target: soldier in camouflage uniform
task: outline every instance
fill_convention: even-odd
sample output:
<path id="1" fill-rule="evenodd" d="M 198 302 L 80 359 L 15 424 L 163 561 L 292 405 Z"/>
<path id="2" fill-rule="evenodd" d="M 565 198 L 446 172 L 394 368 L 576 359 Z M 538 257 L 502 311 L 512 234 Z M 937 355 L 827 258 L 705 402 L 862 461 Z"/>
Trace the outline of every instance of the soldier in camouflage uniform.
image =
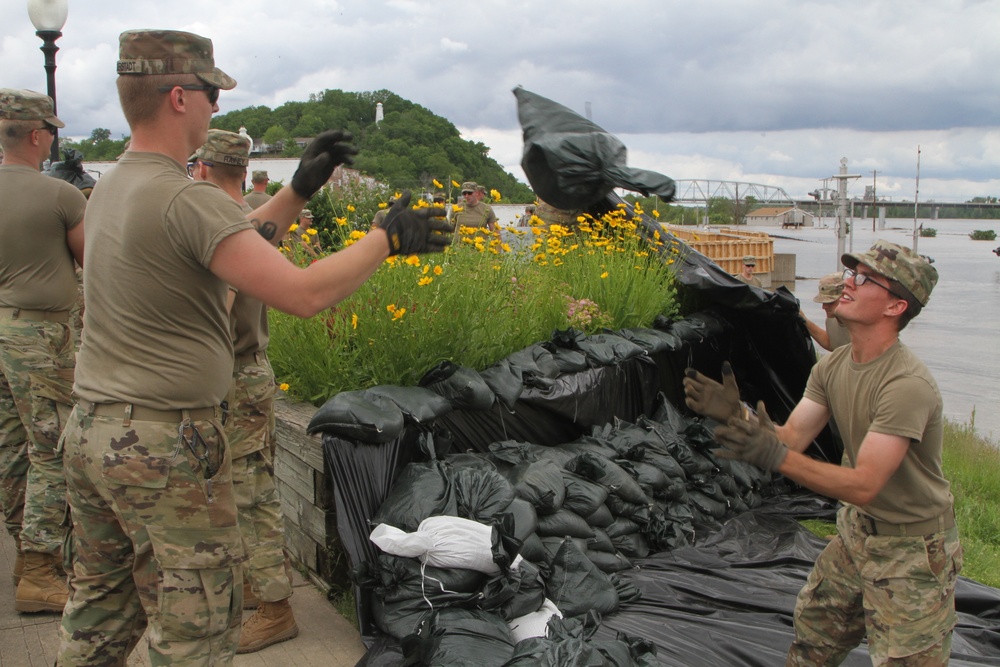
<path id="1" fill-rule="evenodd" d="M 814 366 L 803 397 L 783 426 L 774 426 L 758 403 L 758 419 L 743 418 L 739 405 L 739 390 L 730 372 L 721 386 L 690 369 L 684 382 L 688 406 L 725 424 L 716 429 L 715 436 L 726 448 L 717 452 L 726 458 L 740 458 L 783 475 L 823 495 L 843 501 L 837 520 L 838 532 L 819 557 L 797 601 L 794 613 L 795 636 L 786 665 L 839 665 L 866 636 L 873 665 L 947 665 L 956 618 L 953 592 L 963 562 L 950 487 L 942 472 L 943 419 L 941 395 L 927 367 L 899 341 L 899 333 L 927 303 L 938 276 L 931 264 L 905 247 L 879 239 L 867 252 L 843 255 L 845 285 L 836 313 L 849 329 L 852 344 L 838 347 Z M 843 465 L 821 462 L 801 454 L 832 417 L 840 428 L 845 448 Z"/>
<path id="2" fill-rule="evenodd" d="M 271 199 L 271 195 L 267 194 L 266 190 L 269 180 L 267 171 L 263 170 L 254 170 L 251 179 L 252 190 L 244 199 L 247 204 L 253 209 L 258 208 Z"/>
<path id="3" fill-rule="evenodd" d="M 475 228 L 486 227 L 491 231 L 496 231 L 498 220 L 492 208 L 483 201 L 485 197 L 485 189 L 473 182 L 464 182 L 461 189 L 461 193 L 464 198 L 464 205 L 452 211 L 452 221 L 456 227 L 466 227 Z"/>
<path id="4" fill-rule="evenodd" d="M 239 642 L 244 552 L 234 496 L 233 468 L 220 407 L 230 389 L 234 360 L 227 301 L 229 287 L 306 318 L 332 306 L 351 294 L 392 254 L 439 250 L 448 243 L 450 228 L 427 209 L 409 209 L 406 195 L 384 226 L 349 247 L 301 269 L 288 262 L 272 244 L 340 164 L 348 163 L 355 151 L 342 131 L 321 132 L 307 147 L 290 184 L 253 213 L 254 225 L 232 199 L 212 184 L 191 181 L 184 167 L 190 155 L 205 143 L 220 91 L 235 88 L 235 81 L 215 66 L 211 40 L 182 31 L 132 30 L 120 34 L 117 89 L 131 132 L 130 149 L 96 185 L 89 201 L 84 285 L 88 298 L 74 391 L 79 398 L 63 433 L 69 498 L 77 544 L 70 580 L 70 596 L 61 621 L 58 665 L 123 665 L 147 625 L 152 665 L 230 665 Z"/>
<path id="5" fill-rule="evenodd" d="M 65 536 L 66 488 L 59 438 L 72 406 L 71 390 L 75 363 L 73 338 L 68 315 L 78 298 L 74 260 L 82 264 L 85 196 L 72 184 L 40 174 L 38 165 L 50 153 L 54 128 L 65 126 L 54 114 L 50 97 L 28 90 L 0 89 L 0 141 L 4 155 L 0 173 L 0 346 L 0 507 L 19 550 L 15 565 L 15 609 L 24 612 L 61 612 L 69 593 L 57 561 Z"/>
<path id="6" fill-rule="evenodd" d="M 298 635 L 299 630 L 288 600 L 292 594 L 291 579 L 285 566 L 283 517 L 273 478 L 273 468 L 276 443 L 274 404 L 276 383 L 266 352 L 269 335 L 266 306 L 259 300 L 240 292 L 235 294 L 231 310 L 232 336 L 234 343 L 235 362 L 232 387 L 227 401 L 228 413 L 225 429 L 229 440 L 233 471 L 233 485 L 239 525 L 248 559 L 244 567 L 244 607 L 257 611 L 243 624 L 238 653 L 252 652 Z M 245 179 L 250 147 L 247 137 L 223 130 L 211 129 L 205 144 L 191 158 L 193 177 L 219 186 L 249 213 L 252 209 L 242 198 L 240 188 Z M 282 238 L 281 230 L 277 230 L 276 238 Z"/>

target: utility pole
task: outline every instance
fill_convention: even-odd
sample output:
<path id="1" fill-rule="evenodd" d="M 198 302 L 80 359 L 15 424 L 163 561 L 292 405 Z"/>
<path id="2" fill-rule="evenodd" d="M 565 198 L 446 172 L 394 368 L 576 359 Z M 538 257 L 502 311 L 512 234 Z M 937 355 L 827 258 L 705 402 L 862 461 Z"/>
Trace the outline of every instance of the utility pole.
<path id="1" fill-rule="evenodd" d="M 872 223 L 872 231 L 875 232 L 876 230 L 877 201 L 876 190 L 876 182 L 877 170 L 872 171 L 873 176 L 872 195 L 872 208 L 873 212 Z"/>
<path id="2" fill-rule="evenodd" d="M 829 177 L 837 180 L 838 186 L 837 190 L 838 194 L 837 217 L 836 230 L 838 242 L 836 261 L 836 269 L 842 269 L 840 259 L 845 252 L 847 228 L 847 183 L 848 179 L 856 179 L 860 178 L 860 174 L 848 174 L 847 169 L 848 159 L 844 156 L 840 161 L 839 174 Z"/>
<path id="3" fill-rule="evenodd" d="M 914 221 L 912 243 L 912 252 L 917 255 L 918 237 L 919 236 L 917 223 L 918 215 L 919 187 L 920 165 L 920 147 L 918 144 L 917 153 L 917 163 L 916 180 L 914 206 Z"/>

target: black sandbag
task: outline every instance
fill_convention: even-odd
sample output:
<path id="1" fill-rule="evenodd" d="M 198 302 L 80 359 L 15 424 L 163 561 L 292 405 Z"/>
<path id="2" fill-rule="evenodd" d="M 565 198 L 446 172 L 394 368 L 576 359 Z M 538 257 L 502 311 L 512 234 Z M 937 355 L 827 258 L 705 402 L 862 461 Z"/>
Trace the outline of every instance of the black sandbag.
<path id="1" fill-rule="evenodd" d="M 655 506 L 653 502 L 644 504 L 632 503 L 612 493 L 607 499 L 606 504 L 616 518 L 627 518 L 639 524 L 644 524 L 649 520 L 650 514 Z"/>
<path id="2" fill-rule="evenodd" d="M 530 535 L 534 534 L 537 527 L 538 521 L 537 512 L 530 502 L 520 498 L 514 497 L 501 513 L 511 514 L 514 526 L 513 531 L 514 537 L 523 543 Z"/>
<path id="3" fill-rule="evenodd" d="M 644 536 L 640 533 L 630 533 L 632 534 L 620 535 L 612 538 L 612 542 L 616 550 L 619 551 L 629 558 L 646 558 L 650 553 L 650 547 Z"/>
<path id="4" fill-rule="evenodd" d="M 688 495 L 693 507 L 717 520 L 724 518 L 728 510 L 725 503 L 712 498 L 700 491 L 689 489 Z"/>
<path id="5" fill-rule="evenodd" d="M 652 553 L 668 551 L 691 544 L 695 537 L 695 532 L 690 520 L 686 521 L 680 520 L 667 514 L 662 509 L 658 509 L 651 513 L 650 519 L 641 529 L 641 533 L 645 539 Z"/>
<path id="6" fill-rule="evenodd" d="M 534 563 L 546 562 L 551 557 L 538 535 L 533 533 L 525 538 L 522 543 L 520 554 L 523 558 Z"/>
<path id="7" fill-rule="evenodd" d="M 603 458 L 612 459 L 619 457 L 620 453 L 617 449 L 602 439 L 586 436 L 571 442 L 557 445 L 554 449 L 570 452 L 576 455 L 586 452 L 592 453 Z"/>
<path id="8" fill-rule="evenodd" d="M 381 553 L 378 558 L 371 586 L 378 597 L 388 603 L 417 598 L 422 599 L 426 598 L 435 607 L 466 602 L 478 597 L 479 592 L 489 579 L 489 575 L 474 570 L 463 568 L 442 568 L 421 564 L 418 559 L 402 557 Z"/>
<path id="9" fill-rule="evenodd" d="M 585 370 L 588 366 L 587 358 L 583 353 L 578 350 L 555 346 L 550 344 L 548 348 L 561 374 L 567 374 L 579 372 Z"/>
<path id="10" fill-rule="evenodd" d="M 657 447 L 646 444 L 640 444 L 632 447 L 622 452 L 622 456 L 628 460 L 641 461 L 655 466 L 670 478 L 678 479 L 682 481 L 686 481 L 686 474 L 683 468 L 671 454 L 665 448 L 661 450 Z"/>
<path id="11" fill-rule="evenodd" d="M 380 385 L 367 389 L 363 392 L 366 397 L 376 396 L 387 399 L 399 408 L 407 422 L 416 423 L 427 423 L 451 411 L 454 407 L 448 400 L 429 389 L 417 386 L 404 386 Z"/>
<path id="12" fill-rule="evenodd" d="M 459 469 L 449 468 L 455 491 L 457 516 L 477 521 L 481 523 L 489 523 L 492 517 L 506 509 L 515 497 L 515 492 L 505 477 L 493 469 L 464 467 Z"/>
<path id="13" fill-rule="evenodd" d="M 445 398 L 456 409 L 486 410 L 491 407 L 495 399 L 495 395 L 477 371 L 470 368 L 459 366 L 447 360 L 440 363 L 425 374 L 418 382 L 419 386 L 424 387 Z"/>
<path id="14" fill-rule="evenodd" d="M 424 665 L 438 667 L 467 667 L 471 665 L 480 665 L 484 667 L 500 667 L 513 656 L 513 643 L 507 623 L 497 614 L 485 611 L 445 608 L 431 613 L 425 620 L 418 632 L 401 640 L 406 665 Z"/>
<path id="15" fill-rule="evenodd" d="M 726 503 L 728 499 L 717 480 L 718 475 L 695 474 L 690 476 L 688 480 L 688 486 L 689 490 L 696 490 L 702 493 L 716 501 L 722 503 Z"/>
<path id="16" fill-rule="evenodd" d="M 614 538 L 623 535 L 635 533 L 639 532 L 643 528 L 638 522 L 626 517 L 616 517 L 611 524 L 603 528 L 606 534 L 613 539 Z"/>
<path id="17" fill-rule="evenodd" d="M 535 462 L 518 464 L 508 474 L 508 478 L 517 496 L 526 500 L 532 504 L 540 515 L 554 512 L 561 508 L 565 499 L 565 488 L 560 467 L 554 462 L 547 460 L 541 460 Z"/>
<path id="18" fill-rule="evenodd" d="M 505 358 L 479 373 L 481 377 L 500 402 L 509 410 L 513 410 L 517 401 L 524 389 L 519 375 L 515 373 L 508 361 Z"/>
<path id="19" fill-rule="evenodd" d="M 544 578 L 539 567 L 526 560 L 521 560 L 516 568 L 512 568 L 508 576 L 514 591 L 512 598 L 498 611 L 505 620 L 509 621 L 539 610 L 543 605 L 545 598 Z"/>
<path id="20" fill-rule="evenodd" d="M 579 348 L 594 366 L 606 366 L 621 362 L 631 358 L 646 355 L 645 351 L 638 345 L 620 336 L 612 334 L 598 334 L 589 336 L 579 341 Z"/>
<path id="21" fill-rule="evenodd" d="M 661 469 L 649 463 L 642 461 L 635 461 L 624 459 L 618 459 L 614 461 L 634 478 L 649 496 L 658 496 L 671 485 L 671 480 Z"/>
<path id="22" fill-rule="evenodd" d="M 636 328 L 632 329 L 624 329 L 616 332 L 621 336 L 643 348 L 647 354 L 655 354 L 664 351 L 675 351 L 681 348 L 682 341 L 675 335 L 654 329 L 648 328 Z"/>
<path id="23" fill-rule="evenodd" d="M 564 541 L 569 540 L 573 542 L 577 549 L 582 553 L 586 553 L 587 549 L 586 540 L 582 538 L 568 537 L 541 537 L 540 540 L 547 554 L 545 562 L 551 565 L 552 559 L 556 556 Z"/>
<path id="24" fill-rule="evenodd" d="M 620 552 L 614 552 L 610 553 L 603 551 L 594 551 L 592 550 L 585 553 L 587 558 L 603 572 L 607 574 L 611 574 L 627 570 L 632 569 L 633 565 L 630 559 Z"/>
<path id="25" fill-rule="evenodd" d="M 582 517 L 587 518 L 590 524 L 589 517 L 604 505 L 609 493 L 608 489 L 602 485 L 564 469 L 562 475 L 566 490 L 563 508 L 574 512 Z"/>
<path id="26" fill-rule="evenodd" d="M 537 532 L 540 537 L 558 537 L 567 536 L 587 539 L 594 536 L 594 530 L 583 517 L 569 510 L 563 508 L 553 513 L 540 515 L 539 514 Z"/>
<path id="27" fill-rule="evenodd" d="M 547 388 L 552 386 L 553 381 L 562 373 L 551 352 L 540 344 L 536 344 L 508 355 L 507 360 L 513 373 L 520 378 L 523 385 L 533 387 Z"/>
<path id="28" fill-rule="evenodd" d="M 319 432 L 328 433 L 342 438 L 371 443 L 384 443 L 392 441 L 400 435 L 404 425 L 404 419 L 401 411 L 391 400 L 375 395 L 368 395 L 363 391 L 350 391 L 337 394 L 324 403 L 310 420 L 306 430 L 309 435 Z"/>
<path id="29" fill-rule="evenodd" d="M 585 517 L 589 525 L 599 528 L 605 528 L 611 525 L 615 520 L 615 518 L 611 511 L 606 505 L 602 504 L 594 513 Z"/>
<path id="30" fill-rule="evenodd" d="M 617 592 L 611 580 L 589 560 L 572 539 L 564 539 L 551 562 L 551 573 L 546 582 L 546 595 L 566 617 L 571 617 L 580 615 L 592 610 L 602 614 L 611 614 L 618 609 L 619 601 Z"/>
<path id="31" fill-rule="evenodd" d="M 408 532 L 416 531 L 421 521 L 429 517 L 442 515 L 457 516 L 457 499 L 452 477 L 446 464 L 436 460 L 409 464 L 403 470 L 391 488 L 382 504 L 371 519 L 372 527 L 384 523 Z"/>
<path id="32" fill-rule="evenodd" d="M 613 553 L 615 550 L 610 537 L 603 529 L 597 528 L 591 528 L 594 534 L 587 539 L 588 552 L 593 551 L 601 551 L 609 553 Z"/>
<path id="33" fill-rule="evenodd" d="M 638 504 L 651 504 L 652 500 L 642 491 L 637 482 L 616 464 L 612 461 L 589 453 L 582 453 L 566 464 L 566 469 L 607 487 L 612 495 L 616 495 L 630 502 Z"/>

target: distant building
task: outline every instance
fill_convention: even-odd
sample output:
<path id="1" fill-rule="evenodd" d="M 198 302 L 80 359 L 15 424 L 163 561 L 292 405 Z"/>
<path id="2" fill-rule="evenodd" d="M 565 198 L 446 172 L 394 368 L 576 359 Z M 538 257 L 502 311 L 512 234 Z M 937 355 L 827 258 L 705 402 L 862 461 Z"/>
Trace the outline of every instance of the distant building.
<path id="1" fill-rule="evenodd" d="M 762 207 L 747 214 L 744 219 L 745 224 L 756 226 L 795 227 L 814 227 L 815 216 L 801 209 L 790 207 Z"/>

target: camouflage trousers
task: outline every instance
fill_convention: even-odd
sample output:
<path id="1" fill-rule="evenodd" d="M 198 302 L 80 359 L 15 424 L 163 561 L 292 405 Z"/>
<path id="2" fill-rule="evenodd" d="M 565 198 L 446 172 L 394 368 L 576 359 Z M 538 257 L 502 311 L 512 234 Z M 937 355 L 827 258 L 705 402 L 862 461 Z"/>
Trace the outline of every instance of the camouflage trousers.
<path id="1" fill-rule="evenodd" d="M 62 546 L 65 537 L 66 489 L 59 438 L 72 406 L 71 396 L 75 362 L 75 351 L 70 327 L 64 323 L 32 321 L 0 317 L 0 509 L 4 513 L 7 530 L 26 550 L 55 554 Z"/>
<path id="2" fill-rule="evenodd" d="M 283 600 L 292 595 L 291 581 L 285 568 L 283 516 L 273 477 L 273 468 L 276 439 L 274 408 L 275 384 L 273 372 L 265 354 L 261 352 L 254 358 L 238 361 L 234 374 L 234 384 L 230 396 L 226 429 L 233 461 L 233 487 L 238 513 L 238 523 L 248 557 L 243 573 L 260 600 L 271 602 Z"/>
<path id="3" fill-rule="evenodd" d="M 795 638 L 787 657 L 786 666 L 838 665 L 867 636 L 872 665 L 940 666 L 949 663 L 953 629 L 957 621 L 954 598 L 955 584 L 962 565 L 962 552 L 956 527 L 926 536 L 867 535 L 862 529 L 857 508 L 845 505 L 838 512 L 838 533 L 822 552 L 797 599 L 794 615 Z"/>
<path id="4" fill-rule="evenodd" d="M 232 490 L 231 462 L 219 419 L 184 421 L 141 421 L 94 415 L 79 405 L 73 410 L 63 435 L 69 500 L 77 544 L 69 579 L 70 597 L 63 614 L 57 665 L 122 666 L 149 624 L 149 658 L 153 665 L 230 665 L 237 647 L 242 615 L 242 548 Z"/>

